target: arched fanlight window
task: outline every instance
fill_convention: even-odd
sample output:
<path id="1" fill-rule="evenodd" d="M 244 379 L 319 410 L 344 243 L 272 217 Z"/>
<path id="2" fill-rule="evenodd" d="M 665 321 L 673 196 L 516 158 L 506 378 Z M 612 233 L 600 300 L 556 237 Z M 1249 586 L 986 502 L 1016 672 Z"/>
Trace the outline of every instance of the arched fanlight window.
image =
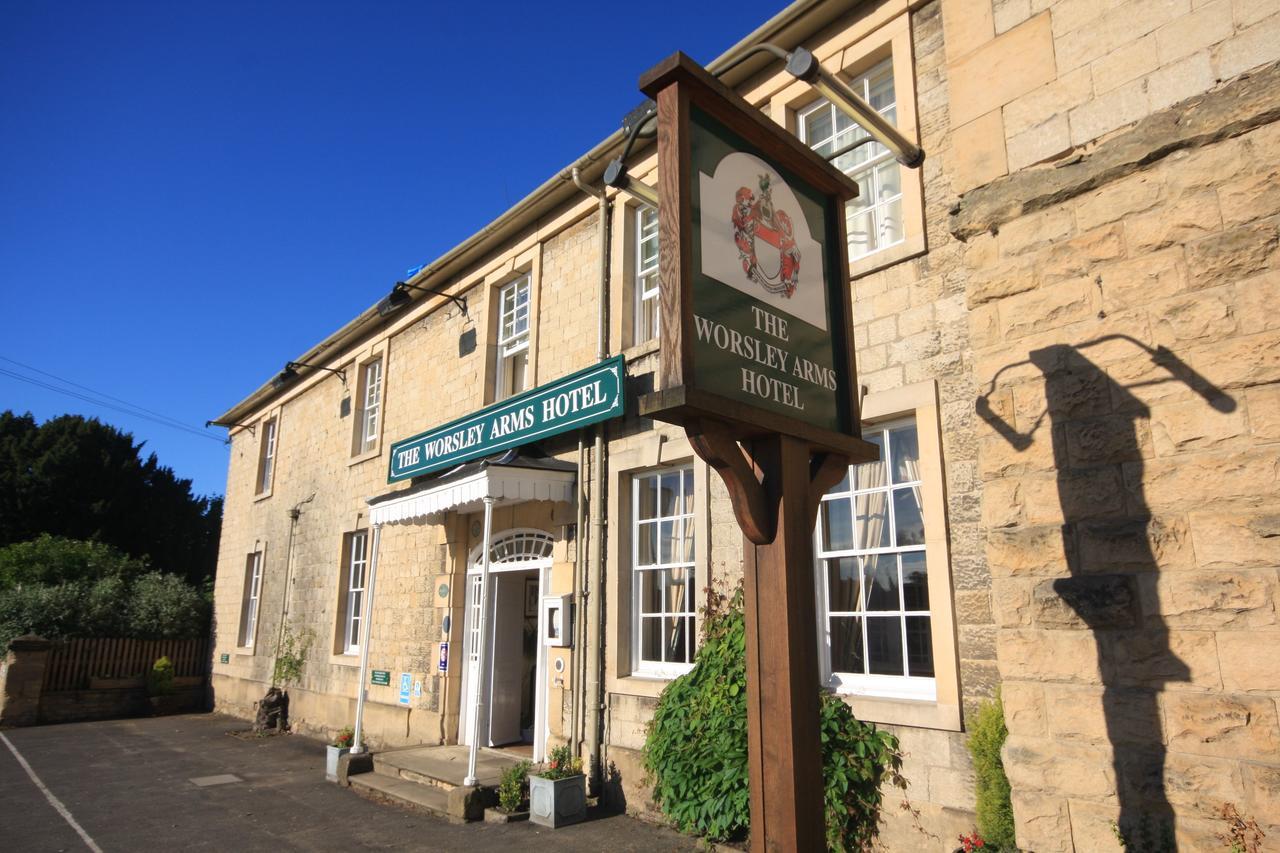
<path id="1" fill-rule="evenodd" d="M 545 532 L 533 530 L 522 530 L 508 533 L 493 541 L 490 553 L 490 562 L 491 566 L 543 561 L 551 558 L 554 545 L 554 538 Z M 472 565 L 478 564 L 480 557 L 480 548 L 476 548 L 472 555 Z"/>

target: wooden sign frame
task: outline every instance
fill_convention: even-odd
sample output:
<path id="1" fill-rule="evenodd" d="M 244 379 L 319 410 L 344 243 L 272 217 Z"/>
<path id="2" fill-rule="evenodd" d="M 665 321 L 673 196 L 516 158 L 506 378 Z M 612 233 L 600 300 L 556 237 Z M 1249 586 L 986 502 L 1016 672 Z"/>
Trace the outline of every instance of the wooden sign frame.
<path id="1" fill-rule="evenodd" d="M 684 425 L 709 418 L 719 423 L 738 441 L 780 433 L 800 438 L 818 451 L 874 459 L 875 448 L 861 440 L 857 393 L 857 374 L 852 341 L 852 313 L 843 204 L 857 195 L 857 184 L 680 52 L 651 69 L 641 79 L 641 90 L 658 102 L 658 134 L 661 351 L 655 392 L 640 400 L 641 415 Z M 824 276 L 828 292 L 829 331 L 834 349 L 834 364 L 840 391 L 838 428 L 830 429 L 730 398 L 698 381 L 694 368 L 693 251 L 692 181 L 694 172 L 690 142 L 690 108 L 696 108 L 747 141 L 773 165 L 781 167 L 827 198 L 827 232 Z"/>
<path id="2" fill-rule="evenodd" d="M 641 77 L 641 90 L 657 101 L 658 133 L 661 347 L 656 391 L 640 399 L 640 414 L 682 425 L 696 453 L 722 476 L 744 537 L 743 578 L 746 643 L 748 755 L 752 851 L 804 851 L 825 849 L 815 592 L 814 523 L 822 495 L 845 475 L 848 464 L 879 459 L 879 449 L 861 439 L 843 203 L 857 195 L 856 184 L 685 56 L 677 52 Z M 691 123 L 693 109 L 722 126 L 757 159 L 824 198 L 826 254 L 823 274 L 833 370 L 837 375 L 834 401 L 820 399 L 829 427 L 725 396 L 720 376 L 697 375 L 695 361 L 694 270 Z M 809 334 L 807 346 L 823 342 L 823 336 Z"/>

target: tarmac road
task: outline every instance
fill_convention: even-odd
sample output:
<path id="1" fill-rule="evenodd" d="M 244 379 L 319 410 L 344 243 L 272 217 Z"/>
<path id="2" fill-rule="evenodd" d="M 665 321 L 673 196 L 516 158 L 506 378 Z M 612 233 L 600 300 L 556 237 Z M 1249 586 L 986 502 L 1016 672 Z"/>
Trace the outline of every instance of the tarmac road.
<path id="1" fill-rule="evenodd" d="M 301 851 L 407 850 L 428 851 L 688 851 L 697 849 L 695 842 L 672 831 L 624 816 L 592 815 L 586 823 L 553 831 L 528 824 L 455 824 L 424 814 L 365 800 L 350 790 L 324 781 L 324 750 L 319 742 L 297 736 L 244 740 L 226 733 L 247 728 L 242 720 L 205 714 L 8 729 L 1 733 L 18 755 L 0 740 L 0 851 L 75 851 Z M 38 779 L 37 783 L 22 765 L 19 754 Z M 62 803 L 65 817 L 52 800 Z M 237 781 L 209 778 L 231 776 Z"/>

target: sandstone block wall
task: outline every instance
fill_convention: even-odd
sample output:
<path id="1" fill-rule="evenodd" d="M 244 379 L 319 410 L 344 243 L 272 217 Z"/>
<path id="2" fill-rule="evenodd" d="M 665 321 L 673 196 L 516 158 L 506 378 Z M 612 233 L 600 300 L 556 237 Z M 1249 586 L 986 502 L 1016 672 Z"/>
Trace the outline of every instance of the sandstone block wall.
<path id="1" fill-rule="evenodd" d="M 1042 176 L 1032 173 L 991 184 L 960 204 L 958 230 L 978 223 L 968 215 L 987 211 L 986 231 L 968 237 L 966 257 L 979 417 L 978 464 L 1009 740 L 1005 754 L 1021 846 L 1040 851 L 1117 849 L 1111 823 L 1136 836 L 1144 822 L 1188 850 L 1217 847 L 1218 809 L 1230 802 L 1274 833 L 1280 763 L 1279 690 L 1271 649 L 1277 645 L 1277 551 L 1271 544 L 1280 507 L 1280 460 L 1274 413 L 1280 382 L 1279 280 L 1280 198 L 1275 195 L 1280 129 L 1269 106 L 1277 70 L 1272 65 L 1210 97 L 1176 107 L 1179 116 L 1213 114 L 1224 138 L 1184 141 L 1170 154 L 1170 125 L 1158 114 L 1082 154 L 1074 183 L 1059 176 L 1055 199 L 1023 214 L 1018 208 L 1035 197 Z M 1004 194 L 1023 198 L 1002 217 L 986 204 Z M 1115 154 L 1146 149 L 1152 162 Z"/>

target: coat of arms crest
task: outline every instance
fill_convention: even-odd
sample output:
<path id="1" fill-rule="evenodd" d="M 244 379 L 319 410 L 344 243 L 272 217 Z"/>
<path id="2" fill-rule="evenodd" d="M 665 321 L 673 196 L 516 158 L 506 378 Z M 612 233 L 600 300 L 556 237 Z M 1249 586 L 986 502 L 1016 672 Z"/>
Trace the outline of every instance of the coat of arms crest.
<path id="1" fill-rule="evenodd" d="M 744 271 L 748 279 L 760 285 L 770 293 L 792 297 L 797 285 L 801 256 L 795 242 L 791 217 L 784 211 L 773 208 L 770 174 L 758 175 L 759 198 L 750 188 L 743 186 L 736 191 L 731 219 L 734 230 L 734 239 Z M 778 254 L 777 272 L 771 273 L 762 267 L 757 252 L 757 239 L 774 248 Z"/>

